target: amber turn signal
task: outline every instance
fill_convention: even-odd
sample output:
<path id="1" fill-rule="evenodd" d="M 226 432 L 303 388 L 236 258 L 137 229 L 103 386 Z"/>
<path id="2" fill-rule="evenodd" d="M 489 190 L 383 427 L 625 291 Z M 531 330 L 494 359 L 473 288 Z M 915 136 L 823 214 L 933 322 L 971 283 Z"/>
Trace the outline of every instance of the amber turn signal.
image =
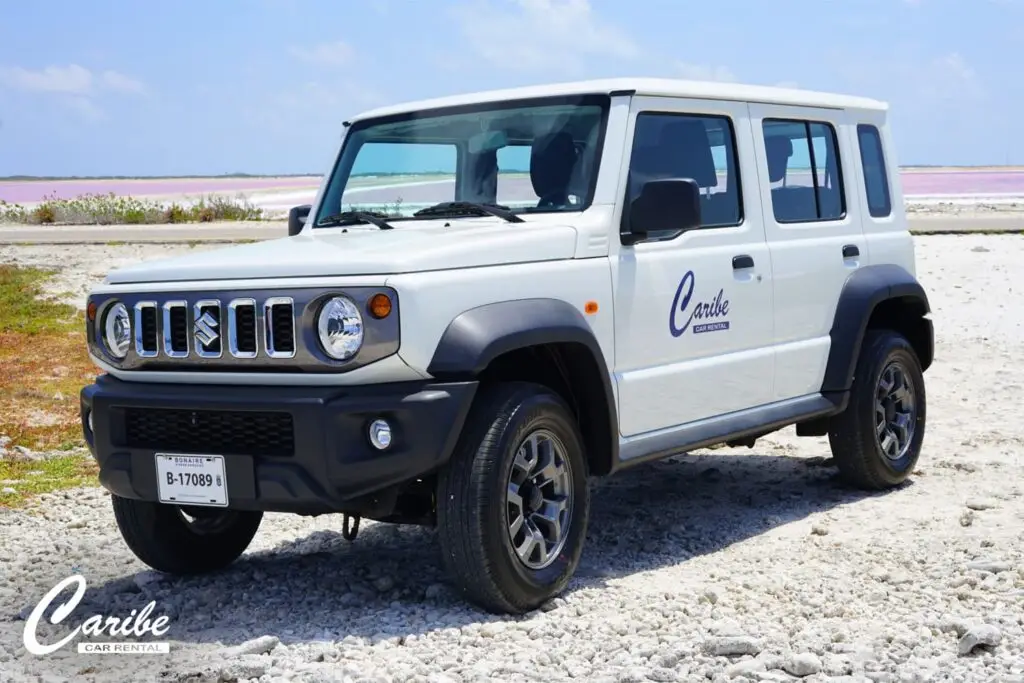
<path id="1" fill-rule="evenodd" d="M 598 303 L 592 300 L 585 303 L 585 314 L 592 315 L 598 312 Z"/>
<path id="2" fill-rule="evenodd" d="M 97 307 L 95 302 L 89 302 L 87 306 L 87 317 L 89 321 L 95 321 L 97 311 Z"/>
<path id="3" fill-rule="evenodd" d="M 372 296 L 368 303 L 368 309 L 370 313 L 374 318 L 381 319 L 386 318 L 390 313 L 392 309 L 392 304 L 391 299 L 385 294 L 379 293 Z"/>

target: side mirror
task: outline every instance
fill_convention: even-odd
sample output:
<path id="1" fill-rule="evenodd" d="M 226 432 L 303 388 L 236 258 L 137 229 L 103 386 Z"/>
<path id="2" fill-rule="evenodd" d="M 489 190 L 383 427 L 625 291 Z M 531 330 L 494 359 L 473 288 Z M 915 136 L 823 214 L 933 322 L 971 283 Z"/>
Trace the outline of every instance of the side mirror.
<path id="1" fill-rule="evenodd" d="M 300 233 L 311 210 L 311 205 L 302 205 L 290 208 L 288 219 L 288 235 L 293 236 Z"/>
<path id="2" fill-rule="evenodd" d="M 646 238 L 649 233 L 671 231 L 682 232 L 700 227 L 702 220 L 701 212 L 700 189 L 694 180 L 686 178 L 667 178 L 647 181 L 643 186 L 640 195 L 630 203 L 628 218 L 628 232 L 624 232 L 621 236 L 623 244 L 634 244 Z"/>

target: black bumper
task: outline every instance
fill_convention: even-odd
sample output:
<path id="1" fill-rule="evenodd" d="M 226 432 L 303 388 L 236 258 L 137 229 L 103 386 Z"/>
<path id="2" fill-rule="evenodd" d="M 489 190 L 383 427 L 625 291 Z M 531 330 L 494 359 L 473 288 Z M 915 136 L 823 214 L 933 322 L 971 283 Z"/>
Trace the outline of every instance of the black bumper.
<path id="1" fill-rule="evenodd" d="M 478 386 L 475 382 L 441 383 L 416 382 L 344 387 L 223 386 L 126 382 L 105 375 L 81 391 L 82 426 L 89 447 L 100 467 L 100 485 L 120 497 L 158 501 L 155 453 L 224 455 L 229 507 L 233 509 L 310 513 L 349 511 L 357 500 L 432 472 L 449 459 Z M 368 424 L 381 417 L 392 425 L 393 442 L 384 452 L 373 448 L 367 436 Z M 87 427 L 90 412 L 95 433 Z"/>

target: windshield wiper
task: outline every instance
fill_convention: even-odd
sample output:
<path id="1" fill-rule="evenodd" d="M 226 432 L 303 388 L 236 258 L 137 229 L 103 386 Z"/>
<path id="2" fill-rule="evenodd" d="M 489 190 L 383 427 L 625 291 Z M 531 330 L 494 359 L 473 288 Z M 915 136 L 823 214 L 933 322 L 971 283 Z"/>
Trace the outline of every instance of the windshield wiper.
<path id="1" fill-rule="evenodd" d="M 395 227 L 385 221 L 386 215 L 378 212 L 350 211 L 346 211 L 323 218 L 316 225 L 320 227 L 350 225 L 362 223 L 369 223 L 374 225 L 381 229 L 393 229 Z"/>
<path id="2" fill-rule="evenodd" d="M 440 203 L 414 212 L 413 216 L 419 217 L 430 216 L 478 215 L 492 215 L 513 223 L 524 222 L 522 218 L 511 212 L 508 207 L 494 204 L 486 204 L 462 201 L 450 201 Z"/>

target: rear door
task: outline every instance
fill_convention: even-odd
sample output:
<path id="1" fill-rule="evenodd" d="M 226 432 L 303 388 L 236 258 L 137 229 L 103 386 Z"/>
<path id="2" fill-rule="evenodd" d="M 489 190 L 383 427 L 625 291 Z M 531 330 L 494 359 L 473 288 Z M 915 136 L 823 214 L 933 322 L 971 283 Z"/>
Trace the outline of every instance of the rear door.
<path id="1" fill-rule="evenodd" d="M 634 97 L 628 134 L 630 142 L 623 192 L 626 203 L 638 195 L 644 180 L 668 177 L 694 178 L 703 190 L 702 227 L 686 232 L 651 236 L 657 239 L 628 246 L 614 242 L 611 258 L 615 303 L 615 373 L 618 386 L 621 434 L 626 437 L 681 425 L 768 403 L 772 398 L 773 356 L 772 270 L 762 222 L 755 161 L 746 103 L 649 97 Z"/>
<path id="2" fill-rule="evenodd" d="M 865 262 L 868 248 L 862 228 L 859 202 L 851 201 L 850 187 L 855 180 L 855 154 L 844 131 L 849 122 L 845 110 L 751 104 L 750 113 L 760 174 L 765 181 L 758 187 L 764 208 L 764 226 L 773 266 L 775 352 L 774 400 L 782 400 L 819 392 L 830 348 L 830 331 L 841 290 L 849 276 Z"/>

